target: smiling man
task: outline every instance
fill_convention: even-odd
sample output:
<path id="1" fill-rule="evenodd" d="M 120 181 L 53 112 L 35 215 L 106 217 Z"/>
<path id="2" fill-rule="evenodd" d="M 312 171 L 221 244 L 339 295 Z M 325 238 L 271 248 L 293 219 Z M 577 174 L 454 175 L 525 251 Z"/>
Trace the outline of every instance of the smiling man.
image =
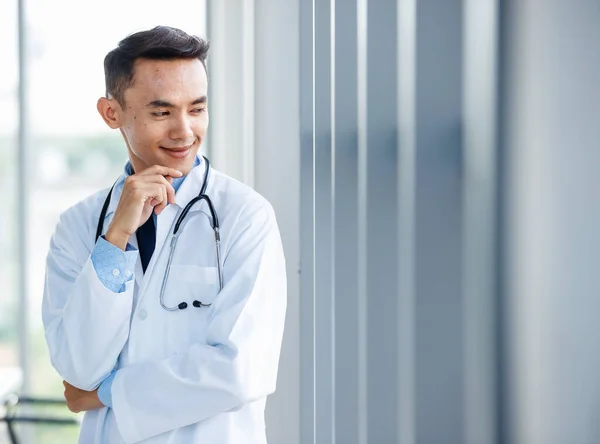
<path id="1" fill-rule="evenodd" d="M 277 222 L 271 205 L 254 190 L 211 168 L 207 159 L 198 154 L 209 126 L 206 63 L 208 43 L 175 28 L 158 27 L 128 36 L 105 59 L 106 95 L 98 100 L 98 111 L 109 127 L 120 130 L 130 159 L 113 187 L 99 192 L 63 212 L 52 238 L 47 263 L 42 313 L 52 364 L 64 380 L 66 401 L 73 412 L 86 411 L 79 439 L 83 444 L 154 443 L 217 443 L 221 444 L 266 443 L 264 411 L 267 396 L 274 391 L 286 308 L 285 262 Z"/>

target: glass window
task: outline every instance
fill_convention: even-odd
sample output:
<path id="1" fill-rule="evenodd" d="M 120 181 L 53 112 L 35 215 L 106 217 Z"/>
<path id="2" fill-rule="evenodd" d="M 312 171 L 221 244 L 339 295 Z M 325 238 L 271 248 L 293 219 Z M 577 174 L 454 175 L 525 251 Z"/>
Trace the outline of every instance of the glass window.
<path id="1" fill-rule="evenodd" d="M 103 58 L 125 35 L 161 24 L 174 26 L 196 35 L 205 36 L 205 5 L 203 0 L 172 0 L 168 2 L 149 0 L 86 2 L 75 0 L 27 0 L 30 75 L 28 85 L 31 165 L 27 172 L 31 188 L 28 212 L 28 238 L 29 325 L 31 380 L 32 393 L 38 396 L 62 397 L 62 381 L 50 364 L 40 315 L 46 256 L 50 238 L 61 212 L 98 190 L 110 186 L 122 171 L 127 155 L 119 131 L 110 131 L 96 111 L 96 101 L 104 92 Z M 68 444 L 76 442 L 77 431 L 72 427 L 35 426 L 35 442 Z M 5 148 L 9 135 L 0 134 L 0 155 L 14 156 L 14 147 Z M 51 412 L 64 416 L 69 413 L 63 408 Z M 7 216 L 14 214 L 0 211 L 0 222 Z M 10 322 L 0 324 L 0 328 L 13 328 Z M 9 346 L 5 360 L 13 359 Z M 14 164 L 11 158 L 0 166 Z M 1 81 L 0 88 L 6 88 L 7 82 Z M 14 100 L 0 89 L 7 99 Z M 0 238 L 2 245 L 9 240 Z M 8 180 L 3 173 L 1 180 Z"/>
<path id="2" fill-rule="evenodd" d="M 0 386 L 8 390 L 7 381 L 19 373 L 18 324 L 19 305 L 17 289 L 18 277 L 16 226 L 17 144 L 18 116 L 18 37 L 17 2 L 0 2 L 0 42 L 0 57 L 2 68 L 0 72 L 0 190 L 2 190 L 3 200 L 0 210 L 0 280 L 2 287 L 0 294 Z M 0 444 L 8 443 L 8 434 L 4 423 L 0 427 Z M 0 406 L 0 414 L 2 414 L 2 406 Z"/>
<path id="3" fill-rule="evenodd" d="M 15 215 L 16 187 L 18 108 L 18 69 L 17 2 L 0 2 L 0 41 L 9 43 L 0 45 L 0 59 L 2 63 L 0 74 L 0 188 L 3 192 L 3 203 L 0 207 L 0 280 L 3 284 L 0 294 L 0 367 L 18 366 L 19 361 L 18 350 L 18 331 L 17 268 L 15 259 L 16 245 Z"/>

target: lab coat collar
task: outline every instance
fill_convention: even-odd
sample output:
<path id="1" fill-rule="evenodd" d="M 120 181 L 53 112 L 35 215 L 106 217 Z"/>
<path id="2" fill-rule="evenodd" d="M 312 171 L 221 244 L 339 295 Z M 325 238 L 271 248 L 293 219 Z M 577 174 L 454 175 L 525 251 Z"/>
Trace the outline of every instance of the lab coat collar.
<path id="1" fill-rule="evenodd" d="M 182 209 L 194 198 L 199 195 L 203 185 L 206 165 L 205 159 L 201 156 L 199 156 L 200 163 L 191 170 L 184 181 L 179 187 L 175 195 L 176 205 Z M 206 192 L 208 193 L 211 179 L 211 172 L 209 172 L 208 184 Z"/>

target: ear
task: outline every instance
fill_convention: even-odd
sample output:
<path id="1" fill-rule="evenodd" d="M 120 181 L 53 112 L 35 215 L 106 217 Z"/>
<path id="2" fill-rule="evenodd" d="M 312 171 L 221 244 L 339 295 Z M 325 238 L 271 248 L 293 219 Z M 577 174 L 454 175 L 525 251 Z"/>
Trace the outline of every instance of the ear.
<path id="1" fill-rule="evenodd" d="M 122 116 L 123 112 L 121 107 L 119 103 L 114 99 L 110 99 L 105 97 L 98 98 L 97 109 L 99 113 L 103 119 L 110 128 L 115 129 L 122 127 Z"/>

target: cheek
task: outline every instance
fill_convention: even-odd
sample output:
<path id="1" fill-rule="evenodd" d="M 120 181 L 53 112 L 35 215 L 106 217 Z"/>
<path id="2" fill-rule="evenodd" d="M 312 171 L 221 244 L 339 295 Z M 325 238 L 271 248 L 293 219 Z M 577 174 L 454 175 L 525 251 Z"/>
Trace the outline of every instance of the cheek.
<path id="1" fill-rule="evenodd" d="M 164 125 L 161 125 L 161 122 L 151 121 L 139 118 L 135 118 L 127 128 L 127 132 L 129 140 L 136 145 L 142 145 L 144 146 L 151 145 L 161 140 L 164 136 Z"/>
<path id="2" fill-rule="evenodd" d="M 206 132 L 209 124 L 209 117 L 208 113 L 204 113 L 206 114 L 200 119 L 199 120 L 196 126 L 196 132 L 199 134 L 203 136 Z"/>

